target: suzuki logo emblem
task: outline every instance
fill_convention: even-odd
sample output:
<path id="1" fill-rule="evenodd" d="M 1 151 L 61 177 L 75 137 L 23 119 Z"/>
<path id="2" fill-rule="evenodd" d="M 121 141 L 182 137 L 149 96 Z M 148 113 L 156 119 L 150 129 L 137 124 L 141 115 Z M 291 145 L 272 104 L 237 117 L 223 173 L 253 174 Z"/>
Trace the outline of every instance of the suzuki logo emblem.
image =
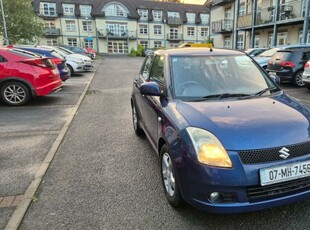
<path id="1" fill-rule="evenodd" d="M 290 155 L 289 153 L 289 149 L 288 149 L 284 147 L 278 152 L 282 154 L 278 155 L 283 159 L 287 159 Z"/>

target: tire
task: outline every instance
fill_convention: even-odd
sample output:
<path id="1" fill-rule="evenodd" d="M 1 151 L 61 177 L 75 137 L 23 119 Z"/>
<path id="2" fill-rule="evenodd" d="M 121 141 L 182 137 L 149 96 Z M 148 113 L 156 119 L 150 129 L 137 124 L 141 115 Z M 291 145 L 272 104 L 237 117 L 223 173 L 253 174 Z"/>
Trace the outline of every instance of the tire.
<path id="1" fill-rule="evenodd" d="M 170 153 L 170 151 L 167 145 L 165 143 L 161 149 L 160 153 L 161 165 L 161 172 L 162 182 L 166 198 L 171 206 L 178 208 L 182 206 L 184 202 L 180 192 L 178 179 L 177 178 L 175 174 L 175 171 Z"/>
<path id="2" fill-rule="evenodd" d="M 302 77 L 303 71 L 298 71 L 294 76 L 292 80 L 293 80 L 293 84 L 298 87 L 303 87 L 305 85 L 302 80 Z"/>
<path id="3" fill-rule="evenodd" d="M 132 102 L 132 115 L 133 127 L 136 135 L 142 137 L 144 136 L 144 132 L 141 128 L 139 124 L 139 119 L 134 102 Z"/>
<path id="4" fill-rule="evenodd" d="M 310 89 L 310 85 L 308 84 L 307 83 L 306 87 L 309 91 Z"/>
<path id="5" fill-rule="evenodd" d="M 73 73 L 74 75 L 74 71 L 73 68 L 69 65 L 67 65 L 68 68 L 70 72 L 70 77 Z"/>
<path id="6" fill-rule="evenodd" d="M 0 91 L 0 96 L 1 98 L 6 104 L 16 106 L 20 106 L 25 104 L 29 101 L 30 97 L 30 92 L 27 86 L 23 83 L 15 81 L 9 81 L 11 82 L 7 82 L 2 85 Z"/>

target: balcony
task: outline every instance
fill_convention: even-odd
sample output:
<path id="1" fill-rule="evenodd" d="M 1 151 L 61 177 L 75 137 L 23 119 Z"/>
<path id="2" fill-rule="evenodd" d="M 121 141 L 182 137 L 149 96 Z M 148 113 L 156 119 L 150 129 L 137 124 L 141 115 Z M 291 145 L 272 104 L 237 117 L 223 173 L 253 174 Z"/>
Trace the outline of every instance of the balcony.
<path id="1" fill-rule="evenodd" d="M 212 33 L 231 33 L 233 30 L 233 20 L 231 19 L 222 19 L 224 20 L 220 20 L 212 22 Z"/>
<path id="2" fill-rule="evenodd" d="M 167 36 L 167 40 L 170 41 L 182 41 L 183 39 L 183 34 L 175 33 L 168 33 Z"/>
<path id="3" fill-rule="evenodd" d="M 179 26 L 183 24 L 183 20 L 182 22 L 181 18 L 176 18 L 168 17 L 167 22 L 168 25 L 173 26 Z"/>
<path id="4" fill-rule="evenodd" d="M 252 14 L 245 14 L 247 15 L 239 16 L 238 19 L 238 28 L 251 27 L 252 25 Z"/>
<path id="5" fill-rule="evenodd" d="M 105 38 L 117 40 L 124 40 L 133 39 L 137 39 L 136 31 L 121 30 L 117 29 L 100 29 L 102 30 L 97 30 L 98 36 L 100 38 Z"/>
<path id="6" fill-rule="evenodd" d="M 60 29 L 56 28 L 44 28 L 44 36 L 49 37 L 55 37 L 60 36 Z"/>

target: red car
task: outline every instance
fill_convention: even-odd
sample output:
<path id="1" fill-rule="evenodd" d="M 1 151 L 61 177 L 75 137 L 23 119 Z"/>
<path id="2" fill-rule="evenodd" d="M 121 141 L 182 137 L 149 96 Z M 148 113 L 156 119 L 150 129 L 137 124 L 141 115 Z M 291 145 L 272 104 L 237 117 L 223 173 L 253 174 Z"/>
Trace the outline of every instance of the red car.
<path id="1" fill-rule="evenodd" d="M 0 97 L 3 102 L 9 105 L 23 105 L 28 102 L 32 98 L 38 96 L 43 96 L 60 89 L 62 85 L 62 82 L 57 67 L 51 58 L 43 58 L 33 53 L 27 51 L 11 48 L 0 48 Z"/>
<path id="2" fill-rule="evenodd" d="M 92 55 L 89 56 L 93 59 L 97 58 L 96 57 L 96 51 L 89 47 L 85 47 L 85 49 L 88 50 L 86 51 Z"/>

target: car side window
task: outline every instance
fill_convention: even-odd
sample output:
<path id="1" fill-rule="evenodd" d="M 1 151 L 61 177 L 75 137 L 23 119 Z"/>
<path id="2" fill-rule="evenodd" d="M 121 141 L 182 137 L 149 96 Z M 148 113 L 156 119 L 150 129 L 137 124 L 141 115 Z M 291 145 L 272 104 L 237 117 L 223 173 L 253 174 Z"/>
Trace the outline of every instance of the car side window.
<path id="1" fill-rule="evenodd" d="M 150 78 L 149 79 L 158 83 L 162 86 L 164 85 L 164 58 L 161 56 L 156 56 L 153 64 L 152 67 L 150 74 Z"/>
<path id="2" fill-rule="evenodd" d="M 4 57 L 0 55 L 0 63 L 7 62 L 7 61 Z"/>
<path id="3" fill-rule="evenodd" d="M 149 56 L 147 56 L 145 60 L 144 64 L 142 68 L 141 74 L 146 81 L 149 77 L 150 71 L 151 69 L 153 56 L 151 55 Z"/>

